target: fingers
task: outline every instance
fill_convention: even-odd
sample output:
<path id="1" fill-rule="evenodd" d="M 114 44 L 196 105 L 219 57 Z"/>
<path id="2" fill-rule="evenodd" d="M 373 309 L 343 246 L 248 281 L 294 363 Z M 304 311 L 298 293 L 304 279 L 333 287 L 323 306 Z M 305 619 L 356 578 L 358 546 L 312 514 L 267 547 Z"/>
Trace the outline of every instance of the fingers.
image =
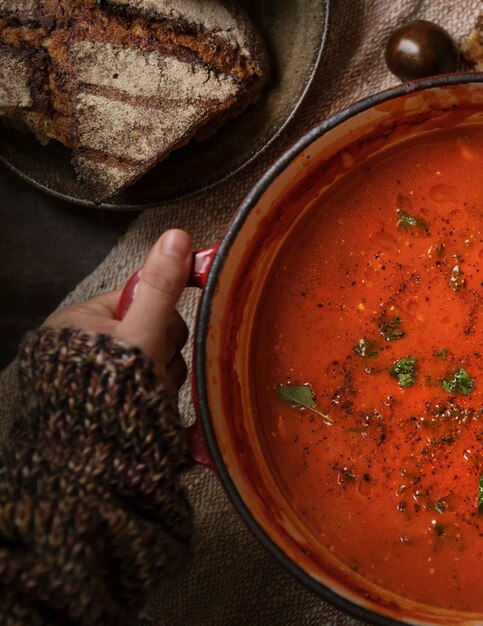
<path id="1" fill-rule="evenodd" d="M 105 317 L 111 319 L 115 319 L 117 308 L 122 290 L 117 290 L 104 293 L 91 299 L 88 301 L 76 307 L 77 310 L 101 317 Z"/>
<path id="2" fill-rule="evenodd" d="M 167 346 L 168 328 L 176 304 L 187 281 L 192 261 L 192 244 L 190 236 L 182 230 L 174 229 L 164 233 L 153 247 L 142 270 L 140 280 L 135 298 L 118 328 L 117 335 L 136 345 L 147 354 L 154 357 L 158 363 L 168 362 Z"/>
<path id="3" fill-rule="evenodd" d="M 114 326 L 115 314 L 120 295 L 120 291 L 112 291 L 100 295 L 84 303 L 72 306 L 55 312 L 48 317 L 42 325 L 43 327 L 58 328 L 63 327 L 80 328 L 97 332 L 111 332 Z"/>
<path id="4" fill-rule="evenodd" d="M 112 318 L 89 313 L 86 302 L 85 311 L 80 308 L 74 307 L 56 312 L 48 317 L 42 325 L 42 327 L 55 329 L 62 328 L 80 329 L 86 331 L 110 335 L 114 336 L 116 328 L 117 322 Z"/>

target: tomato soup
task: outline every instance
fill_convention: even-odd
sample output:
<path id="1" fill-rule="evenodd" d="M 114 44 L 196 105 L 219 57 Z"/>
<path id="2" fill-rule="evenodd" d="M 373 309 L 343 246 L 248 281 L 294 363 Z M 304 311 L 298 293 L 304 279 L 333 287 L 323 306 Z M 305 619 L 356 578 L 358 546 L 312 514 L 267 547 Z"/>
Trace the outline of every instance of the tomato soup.
<path id="1" fill-rule="evenodd" d="M 447 609 L 483 613 L 483 598 L 480 568 L 483 557 L 483 463 L 482 296 L 483 130 L 475 125 L 430 133 L 394 146 L 358 165 L 323 194 L 281 250 L 269 274 L 259 304 L 251 350 L 256 422 L 273 474 L 285 499 L 324 549 L 365 578 L 387 590 L 415 601 Z"/>

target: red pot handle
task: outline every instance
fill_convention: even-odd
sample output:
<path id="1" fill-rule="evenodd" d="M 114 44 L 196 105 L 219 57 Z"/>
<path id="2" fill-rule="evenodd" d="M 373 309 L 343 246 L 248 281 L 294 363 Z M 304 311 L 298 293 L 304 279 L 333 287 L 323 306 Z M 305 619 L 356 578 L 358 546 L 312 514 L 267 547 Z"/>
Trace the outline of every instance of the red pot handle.
<path id="1" fill-rule="evenodd" d="M 197 415 L 194 424 L 186 429 L 186 437 L 191 457 L 194 462 L 204 465 L 214 470 L 214 465 L 207 448 L 201 423 L 199 407 L 195 386 L 193 383 L 193 393 L 196 412 Z M 206 249 L 198 251 L 193 254 L 193 262 L 187 286 L 203 289 L 205 286 L 210 267 L 218 247 L 217 245 Z M 130 277 L 122 291 L 118 306 L 116 313 L 116 319 L 122 320 L 135 297 L 142 270 L 138 270 Z"/>

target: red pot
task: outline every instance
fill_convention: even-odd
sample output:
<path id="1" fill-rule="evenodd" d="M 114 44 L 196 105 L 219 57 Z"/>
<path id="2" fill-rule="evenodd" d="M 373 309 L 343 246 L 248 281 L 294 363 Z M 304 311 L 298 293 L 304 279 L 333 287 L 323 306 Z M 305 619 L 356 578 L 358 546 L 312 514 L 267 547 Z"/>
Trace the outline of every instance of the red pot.
<path id="1" fill-rule="evenodd" d="M 193 283 L 203 288 L 195 335 L 195 370 L 194 391 L 198 422 L 189 434 L 195 459 L 215 469 L 239 513 L 263 545 L 301 582 L 320 596 L 361 619 L 383 625 L 407 623 L 412 624 L 483 625 L 483 615 L 465 615 L 416 603 L 376 588 L 372 583 L 359 580 L 335 563 L 332 556 L 313 549 L 300 519 L 295 517 L 274 479 L 257 436 L 257 429 L 251 414 L 249 392 L 250 368 L 248 359 L 251 331 L 256 306 L 269 267 L 293 226 L 304 217 L 315 183 L 321 191 L 354 165 L 342 163 L 340 157 L 347 146 L 358 142 L 362 156 L 373 154 L 390 143 L 404 140 L 429 129 L 470 122 L 483 124 L 483 73 L 465 73 L 407 83 L 359 102 L 323 122 L 309 132 L 271 167 L 246 197 L 219 244 L 195 255 Z M 125 311 L 132 295 L 135 278 L 127 286 L 121 305 Z M 283 230 L 278 226 L 281 213 L 290 228 Z M 317 170 L 316 182 L 311 176 Z"/>

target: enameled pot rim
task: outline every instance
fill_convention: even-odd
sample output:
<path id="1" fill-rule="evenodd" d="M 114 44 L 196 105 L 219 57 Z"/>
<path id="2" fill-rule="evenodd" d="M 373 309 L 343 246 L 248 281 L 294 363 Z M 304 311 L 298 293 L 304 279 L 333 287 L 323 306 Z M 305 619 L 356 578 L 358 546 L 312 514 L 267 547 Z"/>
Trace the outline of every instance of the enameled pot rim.
<path id="1" fill-rule="evenodd" d="M 408 82 L 370 96 L 355 103 L 322 121 L 309 131 L 282 155 L 265 173 L 246 196 L 228 227 L 220 243 L 211 265 L 199 307 L 194 345 L 195 385 L 199 413 L 208 450 L 217 473 L 235 507 L 251 531 L 266 549 L 302 584 L 320 597 L 357 618 L 379 626 L 398 626 L 405 623 L 373 612 L 342 597 L 314 579 L 288 557 L 271 539 L 258 523 L 241 497 L 228 472 L 218 445 L 210 414 L 207 391 L 207 380 L 205 368 L 206 352 L 206 341 L 212 301 L 217 285 L 217 281 L 233 243 L 250 212 L 271 184 L 297 155 L 328 131 L 350 118 L 375 106 L 395 98 L 427 89 L 472 83 L 483 83 L 483 72 L 465 72 L 451 74 Z"/>

